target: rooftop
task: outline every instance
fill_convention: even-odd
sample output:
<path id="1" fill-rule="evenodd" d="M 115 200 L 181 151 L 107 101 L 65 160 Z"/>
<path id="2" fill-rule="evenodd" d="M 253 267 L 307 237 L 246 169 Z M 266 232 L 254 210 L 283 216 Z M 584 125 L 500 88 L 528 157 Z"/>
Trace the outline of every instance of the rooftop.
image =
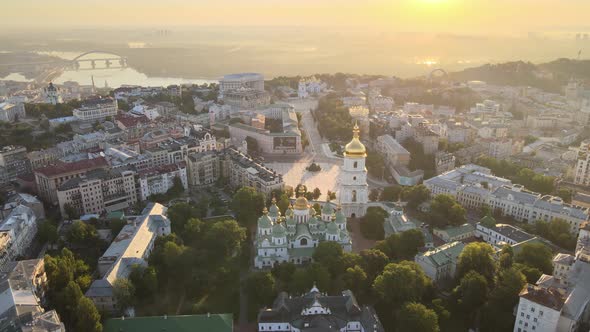
<path id="1" fill-rule="evenodd" d="M 107 160 L 103 157 L 98 157 L 100 158 L 89 159 L 68 163 L 62 163 L 50 166 L 35 169 L 35 173 L 39 173 L 45 176 L 50 177 L 59 175 L 72 173 L 99 168 L 106 168 L 108 164 Z"/>
<path id="2" fill-rule="evenodd" d="M 106 321 L 104 327 L 104 332 L 134 332 L 138 331 L 147 332 L 160 332 L 164 331 L 183 332 L 204 331 L 211 332 L 233 332 L 233 314 L 206 314 L 204 315 L 163 316 L 120 318 L 111 318 Z"/>

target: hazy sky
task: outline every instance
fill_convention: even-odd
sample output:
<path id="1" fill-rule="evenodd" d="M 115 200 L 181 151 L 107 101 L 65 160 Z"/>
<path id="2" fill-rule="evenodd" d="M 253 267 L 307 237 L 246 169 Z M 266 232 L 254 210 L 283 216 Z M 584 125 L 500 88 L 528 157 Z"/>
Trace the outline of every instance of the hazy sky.
<path id="1" fill-rule="evenodd" d="M 589 30 L 590 0 L 62 0 L 43 1 L 39 0 L 1 0 L 0 24 L 11 26 L 34 27 L 93 26 L 97 25 L 110 26 L 128 25 L 157 26 L 161 27 L 183 25 L 246 25 L 359 26 L 397 31 L 443 32 L 464 34 L 483 33 L 513 33 L 520 34 L 532 31 L 580 31 Z"/>

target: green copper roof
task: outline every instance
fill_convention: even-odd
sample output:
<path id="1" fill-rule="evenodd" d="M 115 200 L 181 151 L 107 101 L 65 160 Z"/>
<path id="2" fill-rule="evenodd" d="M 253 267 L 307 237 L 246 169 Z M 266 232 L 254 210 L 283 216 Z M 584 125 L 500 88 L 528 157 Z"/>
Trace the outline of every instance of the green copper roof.
<path id="1" fill-rule="evenodd" d="M 114 318 L 106 320 L 104 327 L 104 332 L 134 332 L 138 331 L 147 332 L 159 332 L 163 331 L 186 332 L 200 331 L 217 332 L 233 332 L 233 314 L 211 314 L 208 315 L 163 316 L 123 318 Z"/>
<path id="2" fill-rule="evenodd" d="M 283 237 L 286 235 L 286 231 L 285 227 L 281 224 L 277 223 L 272 228 L 272 236 L 275 237 Z"/>
<path id="3" fill-rule="evenodd" d="M 338 235 L 339 228 L 338 227 L 335 222 L 329 222 L 327 226 L 327 228 L 326 232 L 331 235 Z"/>
<path id="4" fill-rule="evenodd" d="M 276 217 L 280 215 L 280 211 L 277 205 L 276 204 L 272 204 L 269 209 L 269 215 Z"/>
<path id="5" fill-rule="evenodd" d="M 258 227 L 261 228 L 268 228 L 272 227 L 272 221 L 268 215 L 264 214 L 258 220 Z"/>
<path id="6" fill-rule="evenodd" d="M 295 226 L 296 224 L 296 222 L 294 218 L 287 218 L 286 221 L 287 225 L 290 226 Z"/>
<path id="7" fill-rule="evenodd" d="M 325 231 L 326 227 L 326 225 L 323 221 L 322 223 L 319 223 L 318 228 L 318 230 L 323 231 Z"/>
<path id="8" fill-rule="evenodd" d="M 342 211 L 343 210 L 338 210 L 335 215 L 335 221 L 338 223 L 344 223 L 346 222 L 346 218 Z"/>
<path id="9" fill-rule="evenodd" d="M 315 217 L 311 217 L 308 222 L 310 224 L 316 224 L 318 223 L 318 219 Z"/>
<path id="10" fill-rule="evenodd" d="M 324 214 L 331 215 L 334 211 L 334 210 L 331 203 L 327 202 L 323 205 L 322 209 L 322 213 Z"/>

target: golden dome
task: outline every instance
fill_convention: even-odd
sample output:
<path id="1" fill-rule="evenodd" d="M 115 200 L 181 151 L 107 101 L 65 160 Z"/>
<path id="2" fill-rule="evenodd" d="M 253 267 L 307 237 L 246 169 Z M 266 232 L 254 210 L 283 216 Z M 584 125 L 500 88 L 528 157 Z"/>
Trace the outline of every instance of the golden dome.
<path id="1" fill-rule="evenodd" d="M 345 147 L 345 151 L 344 153 L 345 157 L 360 158 L 366 158 L 366 149 L 364 145 L 360 142 L 359 137 L 359 133 L 360 131 L 358 125 L 355 123 L 353 130 L 353 139 Z"/>
<path id="2" fill-rule="evenodd" d="M 306 197 L 305 196 L 305 192 L 303 186 L 301 185 L 298 192 L 300 196 L 296 198 L 294 208 L 297 210 L 305 210 L 309 209 L 309 203 Z"/>

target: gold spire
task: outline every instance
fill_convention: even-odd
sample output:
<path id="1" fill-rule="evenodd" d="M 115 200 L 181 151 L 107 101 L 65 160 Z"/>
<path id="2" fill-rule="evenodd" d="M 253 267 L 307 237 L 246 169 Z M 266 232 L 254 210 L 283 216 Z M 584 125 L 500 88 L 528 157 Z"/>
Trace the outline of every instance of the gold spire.
<path id="1" fill-rule="evenodd" d="M 305 196 L 305 191 L 303 185 L 300 185 L 299 190 L 298 189 L 299 196 L 295 201 L 295 209 L 298 210 L 305 210 L 309 208 L 309 203 L 306 197 Z"/>
<path id="2" fill-rule="evenodd" d="M 353 137 L 350 143 L 345 146 L 345 154 L 344 152 L 345 157 L 358 158 L 366 158 L 366 149 L 364 145 L 360 141 L 360 130 L 358 124 L 355 122 L 353 129 Z"/>
<path id="3" fill-rule="evenodd" d="M 263 212 L 264 215 L 267 215 L 268 213 L 268 211 L 267 207 L 264 207 L 262 212 Z"/>

